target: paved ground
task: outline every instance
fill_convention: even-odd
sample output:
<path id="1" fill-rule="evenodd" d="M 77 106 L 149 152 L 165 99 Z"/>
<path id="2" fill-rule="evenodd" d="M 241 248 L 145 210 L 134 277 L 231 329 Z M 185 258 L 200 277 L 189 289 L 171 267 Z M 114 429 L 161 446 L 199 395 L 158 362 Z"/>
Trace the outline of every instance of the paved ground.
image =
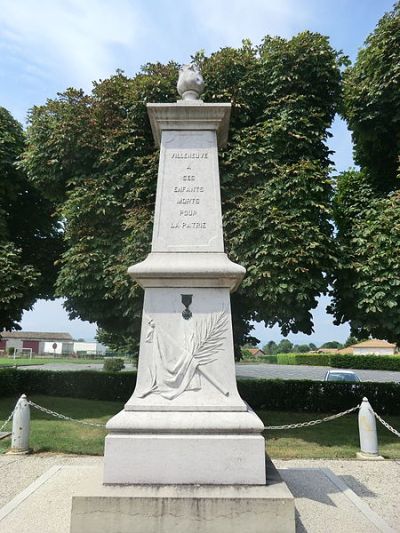
<path id="1" fill-rule="evenodd" d="M 328 367 L 314 366 L 276 365 L 272 364 L 240 364 L 236 366 L 236 372 L 237 376 L 250 378 L 285 379 L 300 379 L 323 380 L 326 372 L 332 369 Z M 372 370 L 353 370 L 362 381 L 390 382 L 391 381 L 400 382 L 400 372 Z"/>
<path id="2" fill-rule="evenodd" d="M 296 533 L 359 533 L 400 531 L 400 507 L 397 502 L 400 491 L 400 463 L 395 461 L 366 462 L 354 461 L 281 461 L 274 462 L 296 499 Z M 86 467 L 101 466 L 102 457 L 46 455 L 0 456 L 0 531 L 10 533 L 67 533 L 69 529 L 70 506 L 72 492 L 79 490 L 80 478 L 86 471 L 75 467 Z"/>
<path id="3" fill-rule="evenodd" d="M 238 377 L 276 379 L 301 379 L 322 380 L 330 367 L 308 366 L 282 365 L 265 364 L 236 364 L 236 373 Z M 43 370 L 68 371 L 91 370 L 102 370 L 103 366 L 101 363 L 85 364 L 49 363 L 44 365 L 32 366 L 20 366 L 19 368 L 23 370 L 36 369 Z M 391 381 L 400 382 L 400 372 L 369 370 L 355 370 L 354 372 L 359 376 L 362 381 L 391 382 Z M 130 364 L 126 364 L 125 371 L 131 371 L 137 368 Z"/>

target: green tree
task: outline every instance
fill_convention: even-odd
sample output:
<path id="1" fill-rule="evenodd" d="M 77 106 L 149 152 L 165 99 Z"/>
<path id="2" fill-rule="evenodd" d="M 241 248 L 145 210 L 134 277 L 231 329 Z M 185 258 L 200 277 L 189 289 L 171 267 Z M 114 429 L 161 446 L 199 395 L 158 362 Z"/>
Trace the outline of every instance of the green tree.
<path id="1" fill-rule="evenodd" d="M 23 311 L 31 308 L 36 299 L 50 297 L 56 277 L 55 261 L 60 252 L 61 238 L 58 226 L 52 217 L 53 206 L 28 181 L 25 174 L 16 164 L 24 148 L 24 134 L 21 126 L 5 108 L 0 107 L 0 280 L 0 330 L 18 328 L 18 323 L 21 319 Z"/>
<path id="2" fill-rule="evenodd" d="M 318 296 L 326 291 L 335 258 L 330 209 L 332 186 L 328 172 L 330 161 L 326 141 L 331 123 L 340 101 L 342 56 L 333 51 L 325 37 L 307 31 L 289 40 L 266 37 L 260 46 L 254 47 L 246 40 L 239 49 L 225 48 L 209 56 L 197 54 L 206 82 L 205 102 L 233 102 L 229 147 L 220 153 L 221 182 L 226 248 L 231 258 L 247 267 L 247 276 L 241 288 L 231 299 L 236 346 L 258 343 L 251 335 L 251 320 L 264 320 L 269 327 L 277 323 L 285 335 L 290 331 L 311 333 L 313 324 L 310 310 L 316 307 Z M 65 296 L 70 316 L 96 322 L 110 341 L 134 348 L 139 335 L 143 292 L 126 275 L 127 266 L 144 259 L 150 248 L 155 195 L 158 155 L 153 142 L 145 106 L 145 102 L 175 102 L 178 65 L 172 62 L 166 65 L 157 64 L 147 65 L 132 80 L 121 73 L 94 85 L 91 95 L 71 89 L 42 106 L 33 108 L 28 131 L 29 144 L 24 157 L 24 165 L 32 182 L 42 187 L 51 199 L 59 202 L 61 215 L 65 223 L 65 251 L 60 261 L 61 269 L 57 284 L 58 295 Z"/>
<path id="3" fill-rule="evenodd" d="M 391 12 L 386 14 L 379 22 L 374 32 L 369 36 L 354 65 L 347 70 L 344 77 L 344 114 L 352 131 L 356 161 L 361 167 L 360 171 L 351 170 L 339 176 L 334 204 L 335 218 L 338 229 L 337 240 L 341 261 L 338 267 L 333 284 L 333 302 L 329 310 L 334 313 L 337 324 L 350 321 L 352 335 L 358 338 L 366 338 L 370 335 L 394 342 L 400 342 L 400 282 L 399 278 L 400 260 L 400 184 L 399 180 L 400 132 L 399 128 L 400 112 L 400 71 L 399 67 L 400 47 L 400 5 L 398 1 Z"/>
<path id="4" fill-rule="evenodd" d="M 293 353 L 305 353 L 310 351 L 310 348 L 308 344 L 301 344 L 299 345 L 295 344 L 292 349 Z"/>
<path id="5" fill-rule="evenodd" d="M 329 341 L 327 342 L 326 342 L 319 347 L 322 349 L 339 349 L 343 347 L 343 346 L 340 342 L 336 341 Z"/>
<path id="6" fill-rule="evenodd" d="M 272 355 L 277 353 L 277 345 L 275 341 L 271 340 L 265 346 L 264 344 L 263 350 L 266 355 Z"/>
<path id="7" fill-rule="evenodd" d="M 290 353 L 293 349 L 293 343 L 287 339 L 282 339 L 278 344 L 277 346 L 276 353 Z"/>
<path id="8" fill-rule="evenodd" d="M 347 338 L 347 339 L 344 344 L 344 347 L 348 347 L 359 342 L 357 338 L 351 335 Z"/>
<path id="9" fill-rule="evenodd" d="M 400 77 L 399 65 L 400 49 L 400 2 L 396 2 L 392 11 L 384 15 L 377 25 L 373 33 L 367 37 L 364 47 L 359 52 L 355 64 L 347 69 L 344 78 L 344 113 L 352 132 L 355 159 L 362 169 L 367 170 L 369 179 L 381 192 L 389 192 L 399 187 L 397 176 L 399 171 L 400 136 L 398 124 L 400 117 L 400 93 L 399 89 Z"/>

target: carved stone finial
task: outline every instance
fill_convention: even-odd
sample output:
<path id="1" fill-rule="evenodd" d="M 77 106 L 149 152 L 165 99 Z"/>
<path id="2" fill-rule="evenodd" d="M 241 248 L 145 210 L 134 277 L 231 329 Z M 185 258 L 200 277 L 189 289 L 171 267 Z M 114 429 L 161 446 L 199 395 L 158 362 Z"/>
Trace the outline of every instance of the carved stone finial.
<path id="1" fill-rule="evenodd" d="M 200 96 L 204 89 L 204 81 L 198 66 L 194 62 L 183 66 L 180 70 L 178 79 L 177 88 L 179 94 L 183 100 L 198 100 Z"/>

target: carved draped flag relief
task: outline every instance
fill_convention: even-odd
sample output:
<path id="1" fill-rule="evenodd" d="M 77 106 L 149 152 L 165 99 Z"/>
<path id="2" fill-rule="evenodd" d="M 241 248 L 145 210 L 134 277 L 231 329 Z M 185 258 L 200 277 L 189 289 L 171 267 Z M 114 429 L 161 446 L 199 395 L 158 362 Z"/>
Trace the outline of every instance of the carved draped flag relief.
<path id="1" fill-rule="evenodd" d="M 149 366 L 147 382 L 141 392 L 137 391 L 137 396 L 142 398 L 152 393 L 160 394 L 163 398 L 171 400 L 176 398 L 186 390 L 201 390 L 201 377 L 205 376 L 211 384 L 226 396 L 230 395 L 212 374 L 212 369 L 208 366 L 216 360 L 217 355 L 223 348 L 228 322 L 228 317 L 224 310 L 201 318 L 197 318 L 184 326 L 184 339 L 183 346 L 178 344 L 174 338 L 167 332 L 159 327 L 152 317 L 146 317 L 149 330 L 145 341 L 153 344 L 152 357 Z"/>

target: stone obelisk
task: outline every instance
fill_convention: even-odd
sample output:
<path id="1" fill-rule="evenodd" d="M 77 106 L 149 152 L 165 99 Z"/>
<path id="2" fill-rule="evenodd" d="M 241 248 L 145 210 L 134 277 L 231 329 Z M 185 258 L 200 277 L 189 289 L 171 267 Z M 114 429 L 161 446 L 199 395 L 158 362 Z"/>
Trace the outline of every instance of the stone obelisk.
<path id="1" fill-rule="evenodd" d="M 224 251 L 218 161 L 218 147 L 223 147 L 227 141 L 231 104 L 204 104 L 199 98 L 203 85 L 201 74 L 194 65 L 187 65 L 181 71 L 177 88 L 183 99 L 173 104 L 146 104 L 156 145 L 160 147 L 160 156 L 152 246 L 151 252 L 144 261 L 129 268 L 129 273 L 145 290 L 137 382 L 135 391 L 123 410 L 106 424 L 109 433 L 106 439 L 104 480 L 105 484 L 178 483 L 233 484 L 265 484 L 265 443 L 262 435 L 263 423 L 240 397 L 236 386 L 230 303 L 230 293 L 238 287 L 245 273 L 244 268 L 230 261 Z"/>
<path id="2" fill-rule="evenodd" d="M 173 104 L 147 104 L 148 112 L 156 144 L 160 147 L 160 155 L 152 249 L 143 262 L 129 268 L 129 273 L 145 290 L 137 382 L 134 393 L 121 411 L 108 422 L 103 472 L 89 471 L 79 493 L 72 500 L 71 533 L 143 533 L 147 532 L 170 533 L 294 533 L 294 499 L 274 468 L 270 464 L 266 483 L 263 423 L 238 394 L 235 376 L 230 303 L 230 293 L 238 287 L 245 273 L 244 268 L 230 261 L 224 253 L 217 150 L 227 142 L 230 104 L 206 104 L 199 99 L 203 83 L 196 66 L 188 65 L 181 72 L 177 88 L 183 99 Z"/>

